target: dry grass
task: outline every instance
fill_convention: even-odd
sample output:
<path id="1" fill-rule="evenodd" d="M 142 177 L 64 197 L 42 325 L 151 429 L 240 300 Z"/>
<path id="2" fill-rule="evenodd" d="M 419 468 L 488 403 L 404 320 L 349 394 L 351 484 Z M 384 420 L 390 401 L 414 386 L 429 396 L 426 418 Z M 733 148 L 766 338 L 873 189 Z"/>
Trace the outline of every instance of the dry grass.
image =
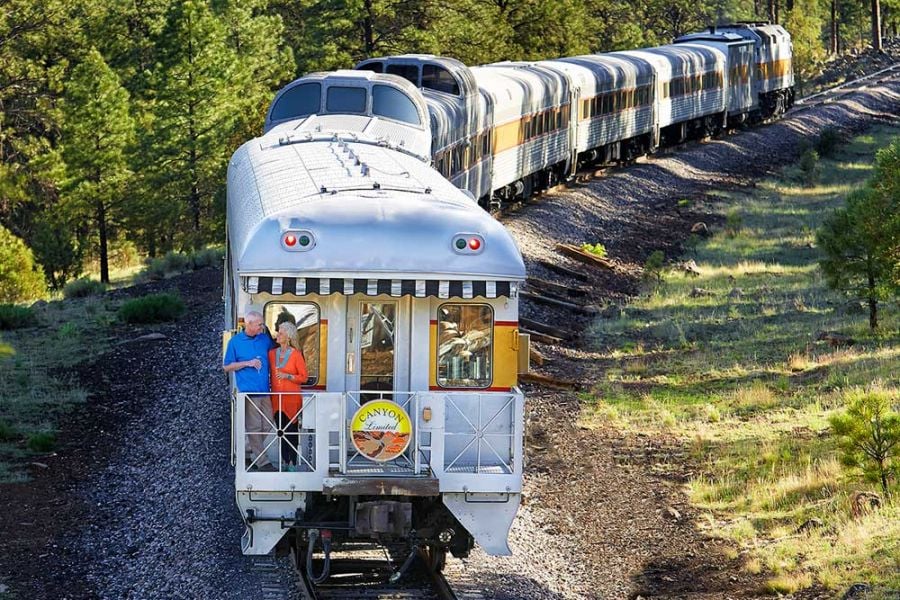
<path id="1" fill-rule="evenodd" d="M 750 193 L 722 191 L 719 195 L 739 206 L 742 228 L 737 237 L 718 232 L 695 249 L 701 276 L 693 279 L 672 272 L 657 292 L 627 308 L 623 319 L 599 321 L 595 328 L 600 340 L 617 340 L 613 347 L 597 346 L 598 358 L 616 361 L 616 367 L 607 371 L 583 417 L 584 423 L 615 422 L 617 427 L 682 436 L 687 452 L 699 465 L 687 486 L 689 498 L 708 515 L 704 531 L 733 541 L 749 572 L 771 574 L 768 591 L 788 595 L 814 585 L 836 590 L 862 579 L 878 590 L 900 589 L 900 512 L 894 504 L 854 521 L 849 514 L 854 491 L 867 488 L 856 473 L 841 467 L 836 440 L 829 434 L 828 415 L 842 407 L 848 391 L 880 379 L 896 387 L 900 370 L 900 341 L 896 336 L 867 330 L 867 315 L 848 304 L 845 297 L 828 290 L 816 264 L 815 231 L 825 214 L 843 202 L 843 195 L 870 175 L 870 162 L 827 161 L 819 187 L 800 188 L 787 180 L 763 182 Z M 872 155 L 900 130 L 884 127 L 850 145 L 853 156 Z M 836 331 L 857 340 L 851 348 L 833 348 L 815 339 L 818 331 Z M 899 307 L 885 302 L 880 317 L 884 333 L 900 329 Z M 813 517 L 825 522 L 822 528 L 798 534 L 799 526 Z M 694 286 L 711 291 L 712 295 L 691 296 Z"/>

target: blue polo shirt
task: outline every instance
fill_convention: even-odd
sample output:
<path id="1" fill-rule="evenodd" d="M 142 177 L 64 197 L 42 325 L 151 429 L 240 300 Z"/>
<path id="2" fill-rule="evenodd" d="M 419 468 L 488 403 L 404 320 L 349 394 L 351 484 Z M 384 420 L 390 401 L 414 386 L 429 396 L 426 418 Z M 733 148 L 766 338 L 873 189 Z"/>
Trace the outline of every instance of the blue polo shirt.
<path id="1" fill-rule="evenodd" d="M 265 331 L 251 338 L 242 331 L 230 339 L 227 346 L 223 362 L 224 365 L 251 360 L 257 357 L 261 362 L 261 367 L 258 372 L 255 368 L 247 367 L 235 371 L 235 384 L 239 392 L 243 393 L 262 392 L 270 392 L 269 379 L 268 351 L 276 346 L 274 342 Z"/>

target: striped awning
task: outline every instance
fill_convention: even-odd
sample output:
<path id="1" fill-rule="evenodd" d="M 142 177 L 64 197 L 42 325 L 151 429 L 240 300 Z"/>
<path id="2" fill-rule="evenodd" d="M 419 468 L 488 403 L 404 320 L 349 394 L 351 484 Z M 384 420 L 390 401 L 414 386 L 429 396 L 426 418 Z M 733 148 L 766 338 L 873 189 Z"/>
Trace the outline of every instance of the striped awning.
<path id="1" fill-rule="evenodd" d="M 517 293 L 517 283 L 507 281 L 461 280 L 363 279 L 318 278 L 299 278 L 252 276 L 241 277 L 243 290 L 251 294 L 264 292 L 276 295 L 287 294 L 304 295 L 311 294 L 326 295 L 337 293 L 346 295 L 361 294 L 372 296 L 380 295 L 448 298 L 452 297 L 467 298 L 484 297 L 482 298 L 515 297 Z"/>

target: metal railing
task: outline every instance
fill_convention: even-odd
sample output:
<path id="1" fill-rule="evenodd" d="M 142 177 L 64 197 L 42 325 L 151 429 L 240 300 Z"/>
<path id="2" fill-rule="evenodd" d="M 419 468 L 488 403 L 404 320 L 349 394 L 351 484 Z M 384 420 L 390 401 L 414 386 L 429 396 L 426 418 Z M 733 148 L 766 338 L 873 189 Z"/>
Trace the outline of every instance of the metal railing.
<path id="1" fill-rule="evenodd" d="M 255 473 L 293 473 L 300 477 L 292 480 L 305 490 L 327 476 L 384 477 L 449 476 L 459 482 L 475 475 L 520 475 L 522 471 L 523 404 L 521 394 L 497 392 L 433 391 L 405 392 L 363 390 L 347 392 L 310 392 L 237 394 L 232 397 L 232 460 L 242 477 Z M 350 439 L 350 423 L 356 411 L 367 402 L 376 399 L 392 400 L 409 414 L 412 427 L 410 444 L 403 453 L 391 461 L 375 462 L 357 449 Z M 299 395 L 302 404 L 295 405 Z"/>
<path id="2" fill-rule="evenodd" d="M 305 417 L 314 415 L 319 394 L 306 392 L 273 392 L 263 393 L 240 394 L 238 404 L 243 399 L 241 419 L 244 438 L 243 453 L 239 458 L 245 471 L 305 472 L 316 472 L 316 427 L 304 427 L 304 421 L 314 423 L 314 419 Z"/>

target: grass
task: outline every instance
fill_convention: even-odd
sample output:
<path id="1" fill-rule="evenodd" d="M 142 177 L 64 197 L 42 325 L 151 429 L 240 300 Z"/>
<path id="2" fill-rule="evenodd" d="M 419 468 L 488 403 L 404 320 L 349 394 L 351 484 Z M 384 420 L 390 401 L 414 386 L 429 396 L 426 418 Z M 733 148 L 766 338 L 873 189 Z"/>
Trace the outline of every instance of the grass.
<path id="1" fill-rule="evenodd" d="M 117 305 L 107 299 L 94 297 L 52 301 L 35 310 L 36 317 L 27 321 L 25 327 L 14 332 L 0 332 L 0 342 L 12 347 L 13 355 L 0 357 L 0 437 L 0 483 L 27 480 L 25 465 L 37 455 L 56 449 L 57 423 L 76 406 L 86 402 L 87 391 L 78 386 L 71 371 L 74 366 L 100 354 L 109 346 L 110 337 L 105 333 L 116 320 Z"/>
<path id="2" fill-rule="evenodd" d="M 856 491 L 871 489 L 856 472 L 846 470 L 839 464 L 836 440 L 829 433 L 827 416 L 841 408 L 847 391 L 877 382 L 900 395 L 900 310 L 895 302 L 881 305 L 879 332 L 869 332 L 866 313 L 858 303 L 828 289 L 818 270 L 815 231 L 829 211 L 841 205 L 846 194 L 871 176 L 874 152 L 900 133 L 900 129 L 881 126 L 835 149 L 830 158 L 820 158 L 815 182 L 796 164 L 753 189 L 718 191 L 726 226 L 692 248 L 700 275 L 665 272 L 663 283 L 628 307 L 619 320 L 599 319 L 591 331 L 598 361 L 606 367 L 604 376 L 584 398 L 583 424 L 590 426 L 613 422 L 620 428 L 678 435 L 700 468 L 686 487 L 692 502 L 708 514 L 707 532 L 732 540 L 745 558 L 747 571 L 765 576 L 770 593 L 790 594 L 816 585 L 838 593 L 857 580 L 871 583 L 876 598 L 900 587 L 900 502 L 887 500 L 883 509 L 853 519 L 850 500 Z M 819 331 L 835 331 L 856 339 L 854 346 L 834 348 L 815 340 Z M 812 518 L 822 519 L 824 527 L 797 534 L 798 527 Z"/>

